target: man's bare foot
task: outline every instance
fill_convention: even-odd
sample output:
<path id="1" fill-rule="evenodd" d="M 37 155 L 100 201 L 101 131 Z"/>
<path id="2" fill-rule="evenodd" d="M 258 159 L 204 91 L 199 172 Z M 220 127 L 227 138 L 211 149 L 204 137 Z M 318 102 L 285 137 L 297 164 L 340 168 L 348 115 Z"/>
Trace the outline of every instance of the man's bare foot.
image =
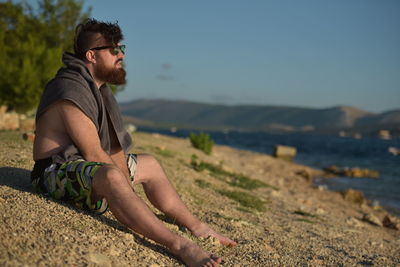
<path id="1" fill-rule="evenodd" d="M 221 263 L 222 259 L 214 255 L 208 253 L 195 244 L 188 240 L 182 240 L 182 242 L 174 248 L 171 248 L 171 252 L 181 258 L 183 262 L 187 265 L 191 267 L 213 267 L 217 266 Z"/>
<path id="2" fill-rule="evenodd" d="M 207 224 L 203 223 L 202 222 L 199 226 L 194 229 L 190 229 L 194 236 L 206 238 L 209 237 L 213 237 L 219 240 L 221 244 L 230 247 L 236 246 L 237 244 L 236 242 L 218 233 L 211 229 Z"/>

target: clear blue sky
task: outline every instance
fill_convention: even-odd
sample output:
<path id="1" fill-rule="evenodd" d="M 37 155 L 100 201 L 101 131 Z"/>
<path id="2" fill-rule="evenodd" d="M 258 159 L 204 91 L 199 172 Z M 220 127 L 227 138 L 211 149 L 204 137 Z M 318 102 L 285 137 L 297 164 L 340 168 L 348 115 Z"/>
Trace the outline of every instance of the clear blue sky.
<path id="1" fill-rule="evenodd" d="M 127 51 L 125 63 L 128 73 L 128 84 L 125 91 L 116 96 L 120 102 L 141 98 L 185 99 L 212 103 L 302 106 L 319 108 L 340 105 L 349 105 L 373 112 L 380 112 L 400 108 L 400 0 L 301 0 L 273 0 L 241 0 L 160 0 L 126 1 L 86 0 L 86 6 L 92 6 L 92 16 L 98 20 L 118 21 L 124 32 Z"/>

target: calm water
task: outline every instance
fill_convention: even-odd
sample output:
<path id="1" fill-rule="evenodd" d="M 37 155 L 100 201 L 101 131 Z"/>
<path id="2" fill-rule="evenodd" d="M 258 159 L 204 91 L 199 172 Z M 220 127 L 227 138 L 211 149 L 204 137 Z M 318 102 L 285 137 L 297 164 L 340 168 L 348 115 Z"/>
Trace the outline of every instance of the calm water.
<path id="1" fill-rule="evenodd" d="M 273 152 L 273 146 L 277 144 L 292 146 L 297 148 L 297 154 L 295 160 L 298 163 L 320 169 L 331 165 L 335 165 L 339 167 L 361 167 L 376 170 L 380 172 L 380 179 L 356 178 L 340 177 L 332 179 L 317 178 L 316 183 L 320 185 L 325 185 L 331 190 L 340 191 L 349 188 L 363 191 L 366 197 L 371 200 L 376 202 L 393 212 L 400 215 L 400 156 L 395 156 L 388 152 L 388 147 L 393 147 L 400 148 L 400 139 L 388 140 L 383 140 L 376 138 L 369 137 L 361 139 L 346 138 L 331 136 L 318 136 L 312 135 L 290 134 L 249 133 L 233 132 L 225 133 L 217 132 L 208 132 L 216 143 L 238 148 L 269 154 Z M 158 132 L 164 134 L 180 137 L 188 137 L 189 131 L 178 130 L 175 134 L 167 130 L 140 129 L 149 132 Z"/>

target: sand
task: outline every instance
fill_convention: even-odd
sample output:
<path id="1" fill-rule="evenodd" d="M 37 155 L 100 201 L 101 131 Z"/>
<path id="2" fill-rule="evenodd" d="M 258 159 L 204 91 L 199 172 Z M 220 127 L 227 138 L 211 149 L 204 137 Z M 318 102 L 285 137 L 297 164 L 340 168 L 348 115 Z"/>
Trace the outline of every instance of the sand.
<path id="1" fill-rule="evenodd" d="M 135 153 L 150 153 L 158 158 L 180 195 L 191 211 L 215 229 L 237 241 L 239 246 L 232 248 L 224 248 L 216 240 L 195 238 L 183 227 L 176 225 L 173 221 L 154 210 L 170 229 L 192 240 L 204 248 L 222 257 L 224 261 L 223 266 L 374 266 L 400 266 L 400 231 L 386 227 L 375 225 L 362 218 L 376 216 L 379 224 L 388 213 L 381 209 L 372 208 L 368 205 L 345 201 L 341 194 L 314 187 L 308 176 L 319 172 L 310 168 L 253 152 L 236 150 L 225 146 L 215 146 L 211 156 L 193 148 L 188 139 L 181 139 L 154 134 L 134 133 Z M 0 266 L 183 266 L 182 262 L 160 246 L 120 225 L 109 211 L 103 215 L 93 215 L 65 203 L 54 201 L 34 193 L 30 185 L 29 172 L 33 165 L 31 142 L 22 140 L 20 132 L 0 132 Z M 242 174 L 271 185 L 267 187 L 249 190 L 233 186 L 228 180 L 220 179 L 211 172 L 206 170 L 199 172 L 193 169 L 190 163 L 193 153 L 202 161 L 221 166 L 225 171 Z M 253 196 L 264 203 L 262 209 L 246 207 L 220 192 L 236 191 Z M 391 220 L 397 225 L 400 219 L 389 214 Z M 143 196 L 142 188 L 137 185 L 136 190 Z"/>

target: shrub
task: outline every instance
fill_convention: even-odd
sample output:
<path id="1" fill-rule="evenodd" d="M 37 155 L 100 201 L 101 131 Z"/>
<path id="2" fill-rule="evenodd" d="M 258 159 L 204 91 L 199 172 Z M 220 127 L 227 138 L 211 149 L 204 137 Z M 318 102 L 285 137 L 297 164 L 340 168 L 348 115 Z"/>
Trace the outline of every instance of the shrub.
<path id="1" fill-rule="evenodd" d="M 204 152 L 209 155 L 211 154 L 214 143 L 214 142 L 210 137 L 208 134 L 204 133 L 196 134 L 191 132 L 189 136 L 192 146 Z"/>

